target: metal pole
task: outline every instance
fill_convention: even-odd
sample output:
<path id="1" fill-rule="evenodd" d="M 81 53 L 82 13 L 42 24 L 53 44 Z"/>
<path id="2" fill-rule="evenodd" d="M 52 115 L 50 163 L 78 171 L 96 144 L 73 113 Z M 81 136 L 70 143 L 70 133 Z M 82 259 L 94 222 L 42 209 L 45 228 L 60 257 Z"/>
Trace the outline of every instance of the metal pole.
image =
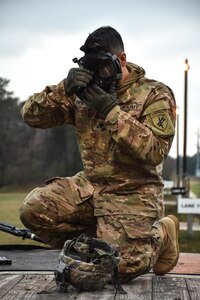
<path id="1" fill-rule="evenodd" d="M 189 197 L 189 180 L 187 172 L 187 101 L 188 83 L 188 72 L 189 68 L 188 59 L 185 59 L 184 81 L 184 135 L 183 154 L 183 183 L 186 189 L 186 193 L 185 196 L 188 197 Z M 192 222 L 193 224 L 192 216 L 193 215 L 189 214 L 187 216 L 187 223 L 188 235 L 191 236 L 192 236 L 193 233 L 192 228 Z"/>
<path id="2" fill-rule="evenodd" d="M 199 130 L 198 128 L 197 135 L 197 149 L 196 164 L 196 177 L 200 177 L 200 152 L 199 139 L 200 135 L 199 134 Z"/>
<path id="3" fill-rule="evenodd" d="M 177 153 L 176 166 L 177 182 L 177 187 L 180 187 L 180 163 L 179 148 L 179 112 L 177 107 Z"/>
<path id="4" fill-rule="evenodd" d="M 188 61 L 189 60 L 185 59 L 185 63 L 184 78 L 184 135 L 183 152 L 183 174 L 184 180 L 187 175 L 187 93 L 188 75 L 188 70 L 189 68 Z"/>

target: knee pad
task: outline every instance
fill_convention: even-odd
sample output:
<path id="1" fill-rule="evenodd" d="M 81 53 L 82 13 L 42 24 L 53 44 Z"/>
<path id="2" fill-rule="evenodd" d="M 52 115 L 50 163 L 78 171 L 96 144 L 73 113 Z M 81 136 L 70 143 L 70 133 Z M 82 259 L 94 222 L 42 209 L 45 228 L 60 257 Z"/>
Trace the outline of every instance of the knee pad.
<path id="1" fill-rule="evenodd" d="M 22 203 L 19 209 L 20 218 L 23 224 L 28 228 L 29 228 L 29 223 L 31 224 L 35 214 L 36 215 L 37 215 L 43 212 L 45 210 L 42 207 L 40 200 L 41 200 L 39 196 L 38 191 L 41 188 L 36 188 L 28 194 Z"/>

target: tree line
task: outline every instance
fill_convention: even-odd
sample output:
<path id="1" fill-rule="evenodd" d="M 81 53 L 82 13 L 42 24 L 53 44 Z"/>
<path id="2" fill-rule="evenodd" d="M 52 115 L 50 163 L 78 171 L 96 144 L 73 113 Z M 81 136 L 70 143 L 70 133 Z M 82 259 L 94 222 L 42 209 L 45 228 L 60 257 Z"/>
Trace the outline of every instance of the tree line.
<path id="1" fill-rule="evenodd" d="M 75 136 L 75 129 L 71 126 L 61 126 L 57 128 L 47 129 L 35 129 L 26 125 L 22 119 L 21 114 L 21 109 L 24 104 L 17 99 L 19 98 L 13 97 L 13 93 L 8 91 L 9 80 L 0 77 L 0 187 L 8 185 L 27 185 L 40 182 L 50 177 L 57 176 L 70 176 L 82 169 L 82 165 Z"/>
<path id="2" fill-rule="evenodd" d="M 4 78 L 0 77 L 0 187 L 5 186 L 24 186 L 39 183 L 48 178 L 55 176 L 70 176 L 81 170 L 82 166 L 75 134 L 75 127 L 68 125 L 64 125 L 56 128 L 48 129 L 35 129 L 28 126 L 23 122 L 21 115 L 21 110 L 23 103 L 17 98 L 13 96 L 13 92 L 8 91 L 9 80 Z M 163 175 L 164 179 L 171 179 L 175 176 L 176 168 L 176 160 L 168 156 L 164 164 Z M 195 170 L 195 159 L 193 156 L 188 164 L 190 174 L 194 174 Z"/>

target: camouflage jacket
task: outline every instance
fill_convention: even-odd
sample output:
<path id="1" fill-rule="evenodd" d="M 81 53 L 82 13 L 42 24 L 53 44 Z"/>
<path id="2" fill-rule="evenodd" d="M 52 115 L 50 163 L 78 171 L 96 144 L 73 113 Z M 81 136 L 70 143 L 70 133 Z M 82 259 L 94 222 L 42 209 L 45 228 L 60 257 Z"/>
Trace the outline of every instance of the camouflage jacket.
<path id="1" fill-rule="evenodd" d="M 120 194 L 125 194 L 132 193 L 139 188 L 150 185 L 161 188 L 163 184 L 158 171 L 158 167 L 166 157 L 170 149 L 175 131 L 175 101 L 173 93 L 167 86 L 154 80 L 146 79 L 144 70 L 135 64 L 129 63 L 127 65 L 130 72 L 129 76 L 122 84 L 117 86 L 118 105 L 108 114 L 105 120 L 95 111 L 88 107 L 76 96 L 67 97 L 64 88 L 64 83 L 62 80 L 58 85 L 48 86 L 40 93 L 36 93 L 27 100 L 22 110 L 22 115 L 25 122 L 30 126 L 38 128 L 46 128 L 58 126 L 66 123 L 76 125 L 77 138 L 84 169 L 84 177 L 94 183 L 102 183 L 106 184 L 108 189 Z"/>

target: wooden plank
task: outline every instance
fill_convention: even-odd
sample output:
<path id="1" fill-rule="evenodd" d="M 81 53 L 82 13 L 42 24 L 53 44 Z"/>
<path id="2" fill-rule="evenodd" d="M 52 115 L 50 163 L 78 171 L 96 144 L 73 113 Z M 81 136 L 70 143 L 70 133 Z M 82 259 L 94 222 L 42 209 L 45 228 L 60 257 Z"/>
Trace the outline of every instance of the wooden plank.
<path id="1" fill-rule="evenodd" d="M 76 299 L 77 300 L 111 300 L 111 299 L 113 300 L 115 295 L 115 291 L 114 287 L 110 285 L 106 285 L 106 287 L 99 291 L 81 292 L 79 294 Z M 116 297 L 116 300 L 120 298 Z"/>
<path id="2" fill-rule="evenodd" d="M 124 285 L 123 284 L 124 289 L 128 292 L 128 299 L 141 300 L 151 300 L 152 298 L 152 278 L 151 276 L 147 276 L 143 277 L 142 276 L 133 280 L 130 284 Z"/>
<path id="3" fill-rule="evenodd" d="M 99 291 L 87 292 L 83 292 L 79 294 L 76 300 L 110 300 L 115 298 L 116 300 L 119 299 L 132 300 L 130 299 L 139 300 L 151 300 L 152 298 L 152 280 L 150 276 L 148 277 L 143 277 L 137 278 L 134 280 L 129 284 L 124 284 L 123 286 L 124 290 L 128 293 L 127 295 L 123 295 L 117 294 L 115 288 L 111 285 L 106 285 L 105 288 Z M 116 298 L 115 296 L 116 293 Z"/>
<path id="4" fill-rule="evenodd" d="M 1 300 L 3 296 L 9 291 L 18 283 L 20 282 L 20 281 L 23 277 L 23 275 L 1 275 L 0 273 L 0 298 Z"/>
<path id="5" fill-rule="evenodd" d="M 161 300 L 159 299 L 165 300 L 180 299 L 189 300 L 191 299 L 188 293 L 185 278 L 181 278 L 177 277 L 176 278 L 172 277 L 158 276 L 152 277 L 153 281 L 153 299 L 156 300 Z"/>
<path id="6" fill-rule="evenodd" d="M 38 291 L 37 292 L 37 300 L 56 300 L 54 299 L 61 300 L 71 299 L 75 300 L 77 297 L 79 293 L 74 287 L 70 286 L 66 292 L 62 292 L 58 289 L 54 280 L 54 275 L 51 275 L 52 279 L 49 283 L 44 286 Z"/>
<path id="7" fill-rule="evenodd" d="M 200 298 L 200 279 L 194 278 L 189 278 L 187 279 L 186 280 L 186 281 L 189 293 L 192 300 L 199 300 Z"/>
<path id="8" fill-rule="evenodd" d="M 44 286 L 44 277 L 46 277 L 46 276 L 38 278 L 38 276 L 34 275 L 24 275 L 23 279 L 16 285 L 10 290 L 6 293 L 2 299 L 3 300 L 12 300 L 30 299 L 32 300 L 37 298 L 35 296 L 37 291 L 43 284 Z"/>
<path id="9" fill-rule="evenodd" d="M 74 290 L 67 293 L 63 293 L 59 292 L 56 286 L 56 284 L 54 280 L 54 275 L 35 275 L 37 274 L 32 275 L 28 274 L 30 275 L 24 275 L 21 281 L 19 282 L 2 297 L 1 300 L 22 300 L 26 299 L 31 300 L 53 300 L 57 299 L 62 300 L 70 299 L 71 296 L 74 295 L 73 299 L 76 299 L 78 292 L 73 289 Z"/>
<path id="10" fill-rule="evenodd" d="M 103 289 L 99 291 L 89 292 L 78 292 L 74 287 L 70 286 L 67 292 L 63 293 L 58 291 L 54 278 L 53 273 L 45 274 L 1 274 L 0 272 L 0 300 L 64 300 L 68 299 L 79 300 L 113 300 L 115 296 L 115 290 L 112 285 L 108 285 Z M 156 276 L 152 274 L 147 274 L 137 278 L 128 284 L 124 284 L 123 287 L 128 293 L 127 297 L 123 295 L 117 295 L 115 299 L 138 300 L 170 300 L 174 299 L 185 300 L 200 300 L 200 278 L 185 276 L 173 276 L 172 274 L 164 276 Z"/>

